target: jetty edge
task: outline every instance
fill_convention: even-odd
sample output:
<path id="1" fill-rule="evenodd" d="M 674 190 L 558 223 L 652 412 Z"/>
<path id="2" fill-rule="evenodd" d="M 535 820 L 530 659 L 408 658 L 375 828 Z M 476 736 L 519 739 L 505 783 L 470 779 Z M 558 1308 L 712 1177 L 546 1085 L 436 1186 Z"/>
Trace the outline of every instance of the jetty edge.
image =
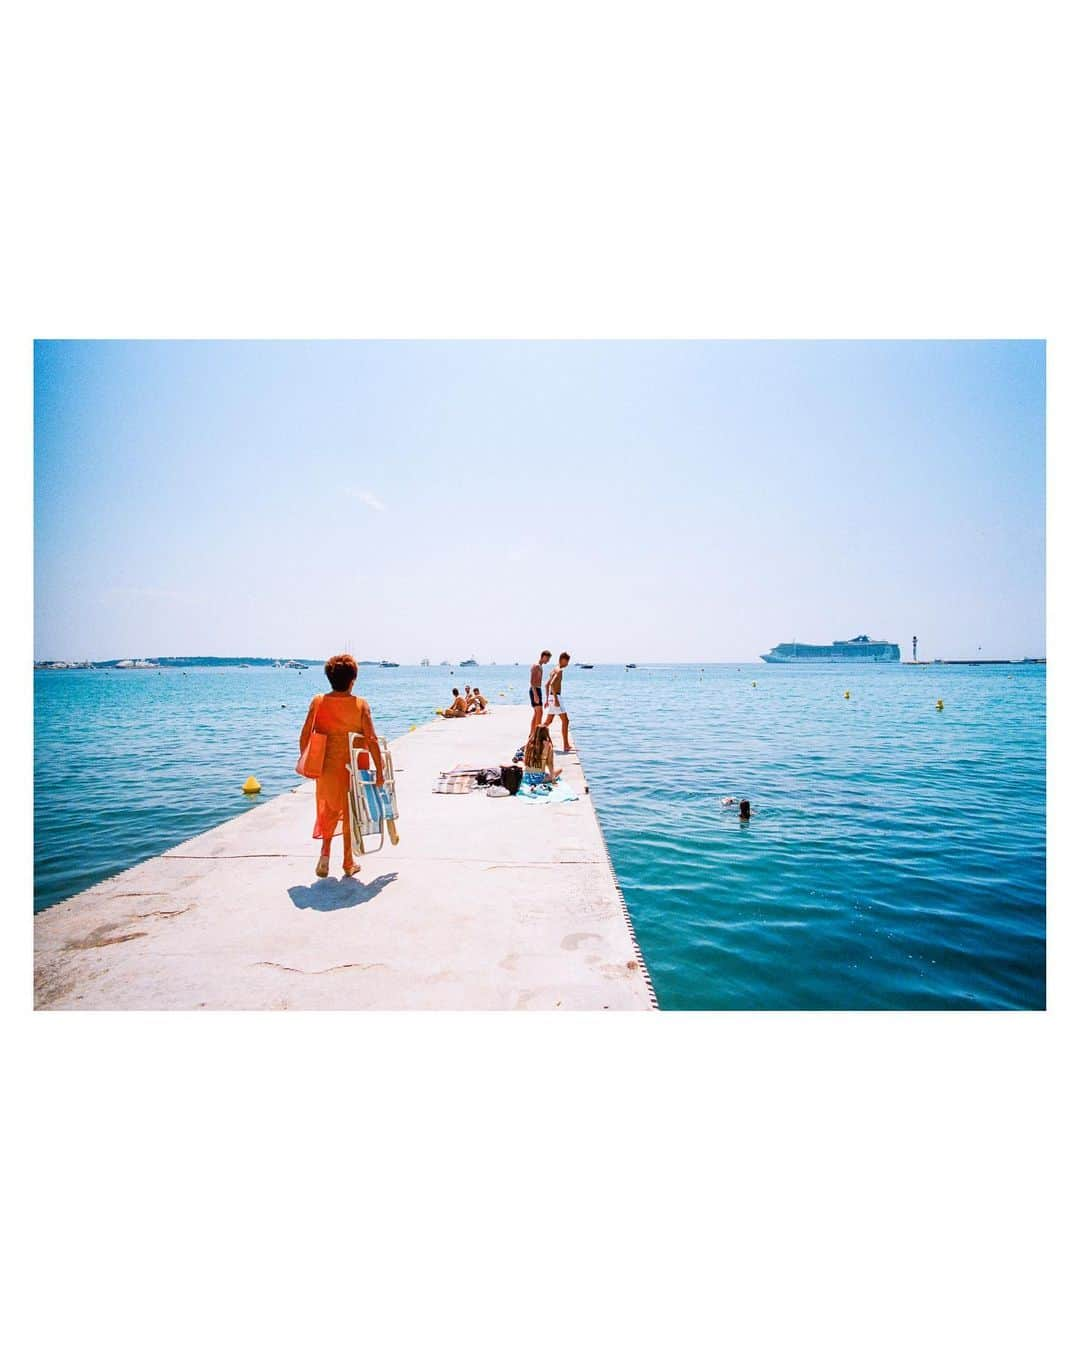
<path id="1" fill-rule="evenodd" d="M 529 708 L 518 704 L 473 717 L 429 722 L 393 741 L 401 844 L 363 855 L 360 878 L 347 880 L 340 875 L 340 838 L 335 843 L 331 878 L 316 880 L 313 787 L 308 781 L 42 912 L 35 917 L 35 1007 L 41 1009 L 149 1010 L 370 1009 L 550 1010 L 653 1009 L 658 1006 L 577 753 L 556 756 L 577 801 L 532 803 L 475 792 L 451 796 L 431 792 L 439 771 L 464 763 L 481 767 L 507 761 L 528 732 Z"/>

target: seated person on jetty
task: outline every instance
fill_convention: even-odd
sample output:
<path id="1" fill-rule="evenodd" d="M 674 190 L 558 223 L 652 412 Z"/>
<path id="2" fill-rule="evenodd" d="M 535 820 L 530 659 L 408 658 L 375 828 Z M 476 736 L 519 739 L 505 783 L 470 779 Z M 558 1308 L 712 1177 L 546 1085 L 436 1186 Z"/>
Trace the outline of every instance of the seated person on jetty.
<path id="1" fill-rule="evenodd" d="M 472 689 L 467 686 L 466 695 L 462 696 L 457 688 L 452 689 L 454 700 L 452 704 L 437 713 L 445 718 L 454 718 L 461 717 L 471 714 L 482 714 L 486 712 L 488 702 L 478 689 Z"/>
<path id="2" fill-rule="evenodd" d="M 559 780 L 562 770 L 554 767 L 554 749 L 547 726 L 540 725 L 534 729 L 524 749 L 522 786 L 536 786 L 546 783 L 553 784 Z"/>
<path id="3" fill-rule="evenodd" d="M 465 699 L 461 695 L 458 689 L 454 688 L 452 692 L 454 696 L 454 700 L 452 704 L 443 710 L 438 714 L 446 718 L 454 718 L 466 716 L 468 710 Z"/>

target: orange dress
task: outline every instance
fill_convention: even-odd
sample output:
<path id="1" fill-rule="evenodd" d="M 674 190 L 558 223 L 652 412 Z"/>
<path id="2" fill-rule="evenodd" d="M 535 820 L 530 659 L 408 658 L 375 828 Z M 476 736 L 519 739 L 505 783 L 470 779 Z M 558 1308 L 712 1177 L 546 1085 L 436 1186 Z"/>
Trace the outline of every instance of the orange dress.
<path id="1" fill-rule="evenodd" d="M 365 699 L 348 694 L 333 691 L 312 702 L 300 736 L 301 753 L 306 747 L 313 729 L 327 735 L 323 772 L 315 782 L 316 816 L 313 838 L 330 839 L 339 831 L 347 804 L 348 784 L 348 736 L 350 732 L 362 733 L 374 758 L 379 755 L 369 705 Z"/>

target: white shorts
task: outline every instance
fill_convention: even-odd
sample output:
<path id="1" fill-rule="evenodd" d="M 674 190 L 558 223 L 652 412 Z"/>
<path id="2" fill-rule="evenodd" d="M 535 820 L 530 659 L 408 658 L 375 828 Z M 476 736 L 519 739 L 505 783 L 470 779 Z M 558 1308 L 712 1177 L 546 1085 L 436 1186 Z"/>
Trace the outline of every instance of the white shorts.
<path id="1" fill-rule="evenodd" d="M 568 716 L 568 708 L 563 700 L 558 705 L 554 702 L 547 704 L 545 710 L 546 715 L 551 715 Z"/>

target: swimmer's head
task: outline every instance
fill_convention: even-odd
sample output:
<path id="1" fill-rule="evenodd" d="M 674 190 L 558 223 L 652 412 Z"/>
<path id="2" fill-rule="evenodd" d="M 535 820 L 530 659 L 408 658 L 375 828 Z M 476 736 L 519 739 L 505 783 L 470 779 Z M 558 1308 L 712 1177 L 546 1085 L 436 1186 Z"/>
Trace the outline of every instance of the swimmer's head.
<path id="1" fill-rule="evenodd" d="M 751 816 L 751 805 L 749 799 L 744 799 L 739 802 L 739 815 L 741 820 L 748 820 Z"/>

